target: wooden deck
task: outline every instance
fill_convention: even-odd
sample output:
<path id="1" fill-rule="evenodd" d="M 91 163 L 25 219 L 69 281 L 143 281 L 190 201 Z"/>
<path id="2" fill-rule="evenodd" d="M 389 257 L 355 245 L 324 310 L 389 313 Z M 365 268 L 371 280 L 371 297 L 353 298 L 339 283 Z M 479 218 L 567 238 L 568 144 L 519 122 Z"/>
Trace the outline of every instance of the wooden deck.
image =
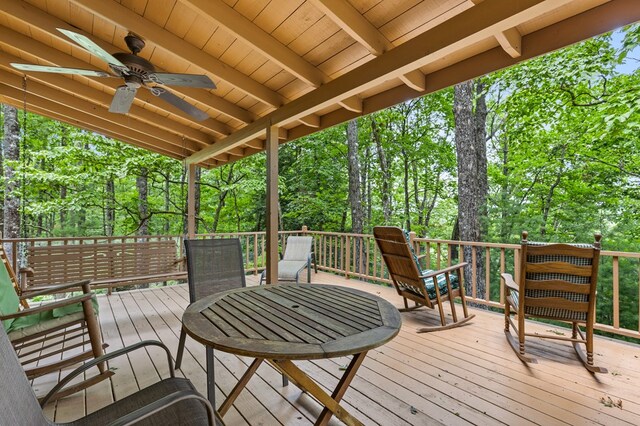
<path id="1" fill-rule="evenodd" d="M 423 310 L 403 314 L 403 326 L 399 335 L 388 344 L 370 352 L 343 400 L 344 406 L 366 425 L 497 424 L 521 425 L 532 424 L 611 425 L 640 423 L 640 347 L 602 338 L 596 340 L 596 362 L 609 369 L 609 374 L 592 376 L 581 366 L 568 343 L 531 340 L 529 347 L 540 363 L 528 367 L 522 364 L 512 352 L 504 338 L 502 315 L 476 310 L 477 317 L 469 325 L 457 329 L 425 334 L 415 334 L 416 327 L 438 321 L 434 311 Z M 178 343 L 181 314 L 189 302 L 186 284 L 156 289 L 125 292 L 99 297 L 102 331 L 110 351 L 144 339 L 160 339 L 175 353 Z M 282 387 L 280 375 L 268 365 L 262 365 L 225 418 L 228 425 L 311 425 L 320 411 L 319 404 L 292 385 Z M 95 410 L 167 375 L 166 359 L 160 353 L 139 351 L 126 358 L 122 357 L 109 365 L 116 373 L 111 380 L 45 407 L 46 414 L 56 422 L 68 421 Z M 232 388 L 251 360 L 216 351 L 216 395 L 218 404 Z M 206 395 L 204 350 L 200 344 L 188 338 L 182 370 L 176 373 L 188 377 Z M 301 367 L 327 389 L 334 387 L 348 358 L 298 363 Z M 313 281 L 351 286 L 376 293 L 400 307 L 401 301 L 392 289 L 346 280 L 331 274 L 320 273 L 313 276 Z M 52 375 L 40 378 L 33 384 L 37 394 L 43 394 L 58 378 Z M 248 277 L 249 285 L 256 285 L 256 277 Z M 551 328 L 545 325 L 534 325 L 542 330 Z M 330 424 L 340 424 L 334 418 Z"/>

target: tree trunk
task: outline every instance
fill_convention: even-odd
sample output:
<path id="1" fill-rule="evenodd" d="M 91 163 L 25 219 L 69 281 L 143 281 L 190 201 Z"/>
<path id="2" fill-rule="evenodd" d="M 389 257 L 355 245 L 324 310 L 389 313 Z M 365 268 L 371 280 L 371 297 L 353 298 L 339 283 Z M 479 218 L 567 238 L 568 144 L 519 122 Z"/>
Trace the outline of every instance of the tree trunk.
<path id="1" fill-rule="evenodd" d="M 171 181 L 170 176 L 168 172 L 165 177 L 165 186 L 164 190 L 165 194 L 164 205 L 165 211 L 167 212 L 171 211 L 171 200 L 170 196 L 171 192 L 170 190 L 171 186 Z M 163 230 L 165 235 L 171 234 L 171 219 L 169 215 L 167 215 L 164 221 Z"/>
<path id="2" fill-rule="evenodd" d="M 361 177 L 358 150 L 359 146 L 357 120 L 348 121 L 347 128 L 348 163 L 349 181 L 349 200 L 351 211 L 351 217 L 352 221 L 351 232 L 358 234 L 363 234 L 363 220 L 364 216 L 360 181 Z M 359 255 L 360 251 L 361 240 L 356 238 L 355 245 L 355 258 L 356 272 L 362 271 L 361 260 Z"/>
<path id="3" fill-rule="evenodd" d="M 405 226 L 407 231 L 411 231 L 411 214 L 410 203 L 409 180 L 410 166 L 409 162 L 409 158 L 408 154 L 404 148 L 401 149 L 401 154 L 403 158 L 403 177 L 404 199 L 404 204 Z"/>
<path id="4" fill-rule="evenodd" d="M 199 230 L 201 201 L 201 184 L 200 186 L 202 171 L 201 167 L 197 166 L 195 168 L 195 188 L 194 195 L 195 201 L 194 205 L 195 225 L 195 233 L 197 234 Z"/>
<path id="5" fill-rule="evenodd" d="M 383 207 L 383 217 L 385 225 L 389 223 L 391 219 L 391 179 L 388 161 L 385 154 L 380 135 L 377 122 L 376 122 L 375 117 L 371 116 L 371 123 L 372 135 L 376 145 L 376 149 L 380 165 L 382 180 L 382 193 L 381 195 Z"/>
<path id="6" fill-rule="evenodd" d="M 140 220 L 137 235 L 148 235 L 148 170 L 144 167 L 142 167 L 136 181 L 136 185 L 138 192 L 138 204 L 139 218 Z"/>
<path id="7" fill-rule="evenodd" d="M 115 186 L 114 181 L 111 175 L 106 182 L 105 190 L 106 194 L 105 207 L 105 234 L 108 236 L 113 236 L 114 232 L 115 222 Z"/>
<path id="8" fill-rule="evenodd" d="M 458 228 L 460 241 L 482 241 L 485 234 L 486 203 L 488 187 L 487 182 L 486 135 L 485 127 L 487 113 L 482 84 L 478 83 L 474 97 L 474 83 L 470 81 L 455 86 L 454 93 L 454 112 L 456 128 L 455 135 L 458 169 Z M 483 250 L 479 249 L 476 254 L 476 288 L 478 297 L 482 297 L 485 292 Z M 472 276 L 472 269 L 467 267 L 464 274 L 465 278 L 466 290 L 471 292 Z M 471 264 L 472 258 L 472 250 L 469 246 L 463 249 L 463 260 Z"/>
<path id="9" fill-rule="evenodd" d="M 20 235 L 20 199 L 16 194 L 19 189 L 20 183 L 13 166 L 6 163 L 19 161 L 20 153 L 19 141 L 20 139 L 20 128 L 17 109 L 7 105 L 4 105 L 4 138 L 3 142 L 4 156 L 4 171 L 5 185 L 3 222 L 3 238 L 18 238 Z M 7 254 L 13 257 L 13 252 Z"/>

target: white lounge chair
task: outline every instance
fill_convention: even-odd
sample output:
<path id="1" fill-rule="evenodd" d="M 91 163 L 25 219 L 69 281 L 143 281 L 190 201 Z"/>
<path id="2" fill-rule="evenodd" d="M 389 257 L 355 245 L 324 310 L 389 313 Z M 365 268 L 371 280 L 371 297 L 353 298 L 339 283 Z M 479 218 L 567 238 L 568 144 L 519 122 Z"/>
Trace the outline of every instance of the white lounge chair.
<path id="1" fill-rule="evenodd" d="M 317 273 L 317 267 L 312 250 L 313 237 L 309 236 L 289 236 L 287 240 L 284 254 L 282 258 L 278 263 L 278 281 L 294 281 L 299 284 L 299 275 L 306 267 L 307 271 L 307 282 L 311 283 L 311 264 L 313 263 L 315 272 Z M 261 273 L 260 284 L 262 284 L 266 277 L 266 269 Z"/>

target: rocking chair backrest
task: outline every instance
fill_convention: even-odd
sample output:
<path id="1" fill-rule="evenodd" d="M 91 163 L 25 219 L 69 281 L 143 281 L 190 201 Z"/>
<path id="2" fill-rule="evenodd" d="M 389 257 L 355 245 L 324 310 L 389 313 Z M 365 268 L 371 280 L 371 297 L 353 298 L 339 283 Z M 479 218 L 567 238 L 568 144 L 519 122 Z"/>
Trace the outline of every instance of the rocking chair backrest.
<path id="1" fill-rule="evenodd" d="M 0 424 L 7 425 L 47 425 L 52 424 L 45 418 L 25 374 L 24 370 L 19 361 L 3 327 L 0 327 L 0 384 L 2 396 L 0 398 Z"/>
<path id="2" fill-rule="evenodd" d="M 595 311 L 595 298 L 598 270 L 601 236 L 596 233 L 594 245 L 582 244 L 550 244 L 527 242 L 527 232 L 523 232 L 521 259 L 520 284 L 524 283 L 524 290 L 519 295 L 519 303 L 523 303 L 525 315 L 559 320 L 587 322 Z"/>
<path id="3" fill-rule="evenodd" d="M 417 266 L 415 256 L 411 249 L 400 228 L 379 226 L 381 227 L 374 227 L 374 236 L 388 270 L 389 275 L 396 287 L 400 290 L 408 290 L 414 293 L 423 295 L 424 282 L 421 277 L 422 273 Z"/>

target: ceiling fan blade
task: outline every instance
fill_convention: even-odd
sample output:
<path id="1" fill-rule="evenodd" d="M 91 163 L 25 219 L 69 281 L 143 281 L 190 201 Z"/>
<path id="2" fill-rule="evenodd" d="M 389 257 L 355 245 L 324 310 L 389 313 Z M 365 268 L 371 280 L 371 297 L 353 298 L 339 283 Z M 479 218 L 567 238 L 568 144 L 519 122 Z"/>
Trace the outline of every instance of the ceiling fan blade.
<path id="1" fill-rule="evenodd" d="M 126 114 L 129 110 L 132 104 L 136 94 L 137 90 L 126 85 L 118 87 L 114 96 L 111 104 L 108 112 Z"/>
<path id="2" fill-rule="evenodd" d="M 174 94 L 160 87 L 154 87 L 150 89 L 152 94 L 160 98 L 181 110 L 195 118 L 198 121 L 202 121 L 206 119 L 210 118 L 207 114 L 199 109 L 180 98 Z"/>
<path id="3" fill-rule="evenodd" d="M 62 33 L 88 51 L 109 64 L 112 65 L 121 70 L 128 71 L 128 67 L 113 56 L 107 52 L 94 42 L 85 36 L 66 29 L 56 28 Z"/>
<path id="4" fill-rule="evenodd" d="M 27 64 L 11 63 L 10 65 L 15 68 L 24 71 L 44 72 L 51 73 L 69 74 L 78 75 L 100 77 L 115 77 L 108 73 L 103 71 L 99 71 L 83 69 L 69 68 L 50 66 L 43 66 L 39 65 Z"/>
<path id="5" fill-rule="evenodd" d="M 173 73 L 157 73 L 151 73 L 148 77 L 150 81 L 160 84 L 168 85 L 183 86 L 202 88 L 214 89 L 217 87 L 208 76 L 204 75 L 185 74 Z"/>

